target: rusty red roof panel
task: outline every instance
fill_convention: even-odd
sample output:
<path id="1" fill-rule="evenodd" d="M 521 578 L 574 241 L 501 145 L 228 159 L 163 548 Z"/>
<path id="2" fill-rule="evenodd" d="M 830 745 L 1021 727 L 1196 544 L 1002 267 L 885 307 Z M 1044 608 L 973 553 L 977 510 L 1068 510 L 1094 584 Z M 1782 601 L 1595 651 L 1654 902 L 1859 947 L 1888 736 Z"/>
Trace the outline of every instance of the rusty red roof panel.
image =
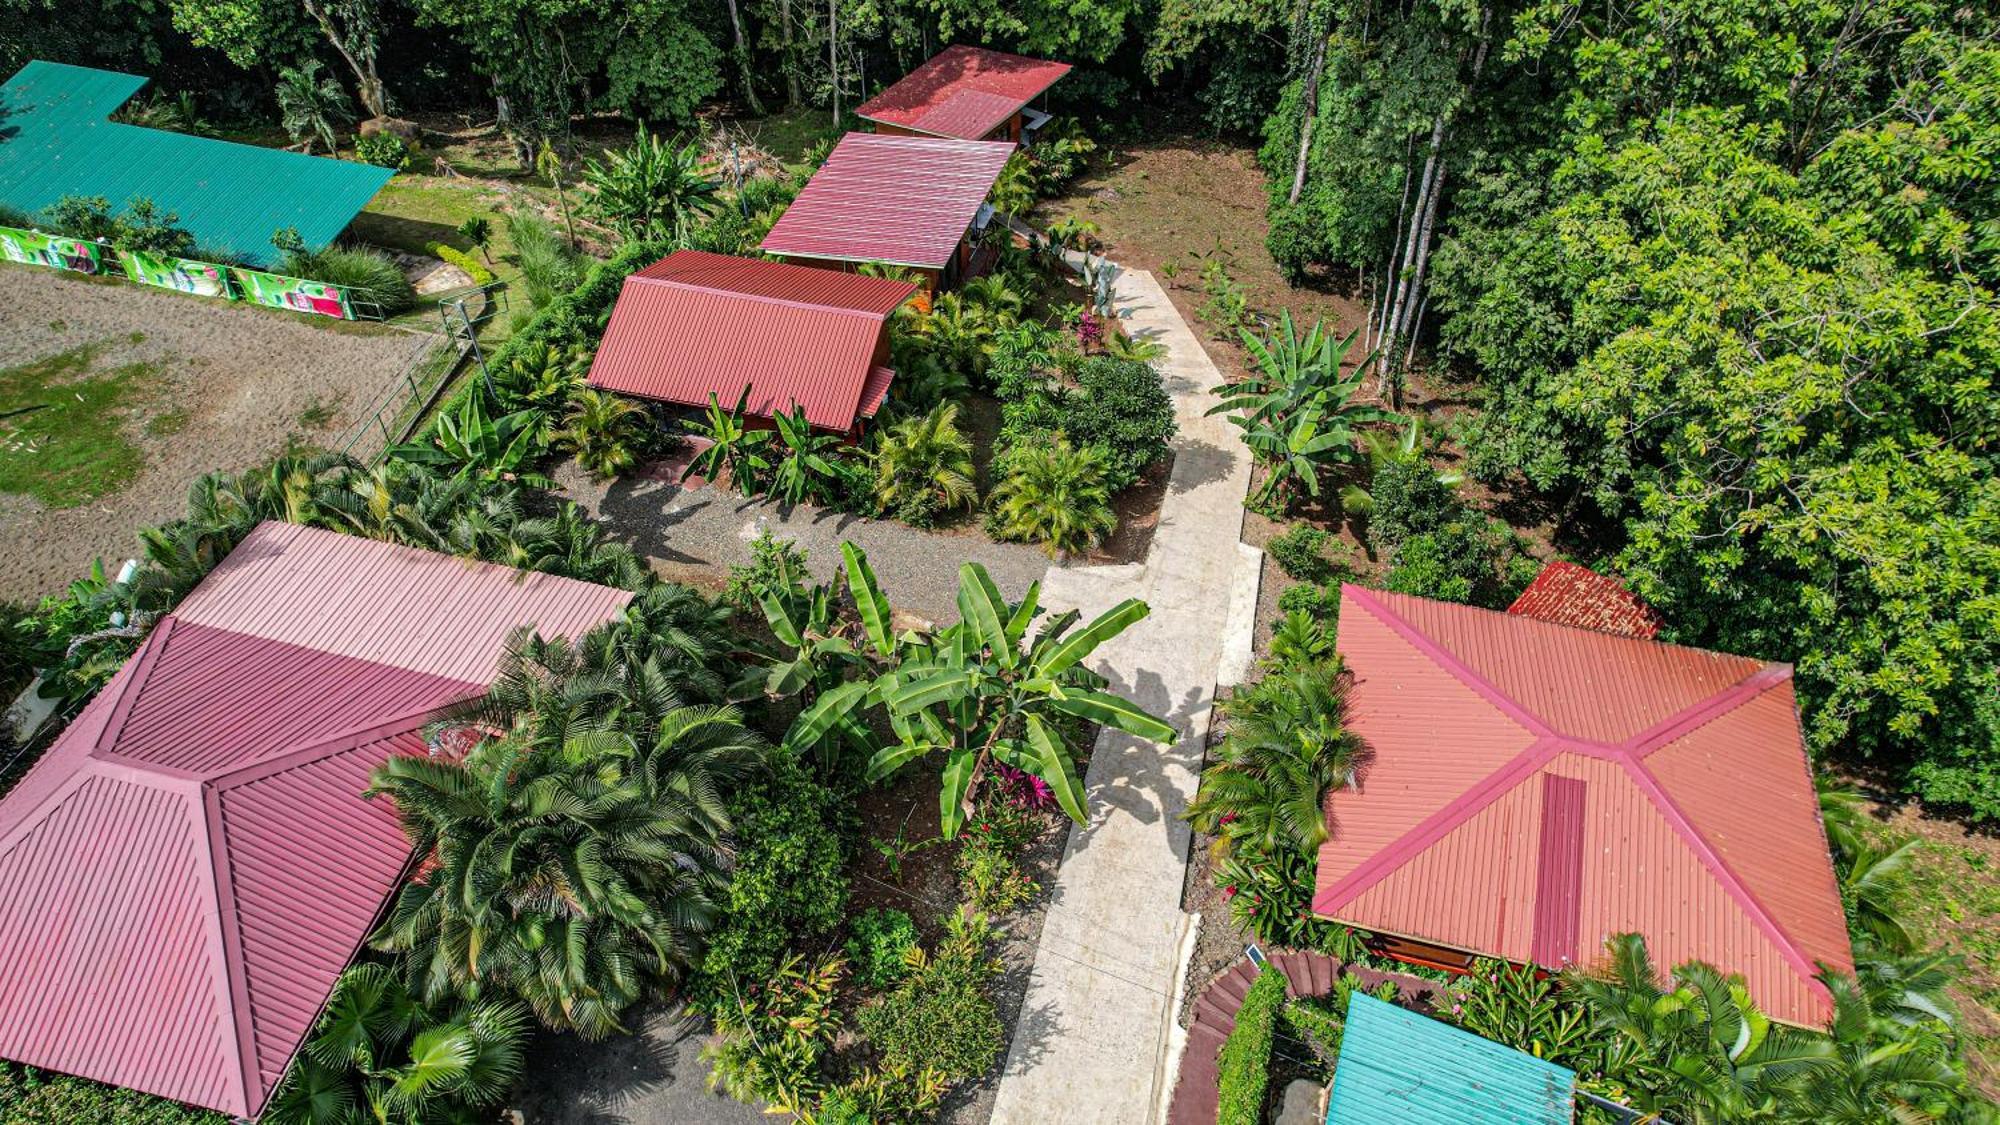
<path id="1" fill-rule="evenodd" d="M 1616 579 L 1563 560 L 1550 561 L 1517 598 L 1506 612 L 1579 628 L 1649 639 L 1656 637 L 1665 624 L 1663 618 Z"/>
<path id="2" fill-rule="evenodd" d="M 857 262 L 881 262 L 940 271 L 948 265 L 1014 149 L 1013 143 L 847 133 L 760 244 L 765 252 L 782 256 Z"/>
<path id="3" fill-rule="evenodd" d="M 1332 837 L 1320 852 L 1314 911 L 1347 923 L 1521 962 L 1561 968 L 1567 948 L 1589 961 L 1615 932 L 1642 932 L 1663 965 L 1699 958 L 1743 977 L 1772 1016 L 1804 1027 L 1822 1024 L 1832 1009 L 1815 965 L 1850 970 L 1853 961 L 1792 697 L 1789 667 L 1393 594 L 1344 586 L 1338 647 L 1354 676 L 1350 725 L 1369 742 L 1374 755 L 1359 786 L 1329 795 Z"/>
<path id="4" fill-rule="evenodd" d="M 962 45 L 952 45 L 858 108 L 859 117 L 941 137 L 971 140 L 984 138 L 1070 71 L 1071 65 Z"/>
<path id="5" fill-rule="evenodd" d="M 860 417 L 872 414 L 894 373 L 878 362 L 887 358 L 886 318 L 917 289 L 913 283 L 861 276 L 832 270 L 683 250 L 626 279 L 587 379 L 592 387 L 690 406 L 705 406 L 712 395 L 724 408 L 733 407 L 748 386 L 747 412 L 765 417 L 803 407 L 812 425 L 843 433 Z M 883 381 L 870 400 L 870 388 L 879 377 Z"/>
<path id="6" fill-rule="evenodd" d="M 477 693 L 492 676 L 500 647 L 518 624 L 534 623 L 545 635 L 579 633 L 618 614 L 630 594 L 561 579 L 546 580 L 323 531 L 268 524 L 259 527 L 181 604 L 193 614 L 163 617 L 140 649 L 0 804 L 0 938 L 11 959 L 0 979 L 0 1055 L 246 1117 L 259 1113 L 411 857 L 391 808 L 361 798 L 370 771 L 391 754 L 424 752 L 421 728 L 445 705 Z"/>

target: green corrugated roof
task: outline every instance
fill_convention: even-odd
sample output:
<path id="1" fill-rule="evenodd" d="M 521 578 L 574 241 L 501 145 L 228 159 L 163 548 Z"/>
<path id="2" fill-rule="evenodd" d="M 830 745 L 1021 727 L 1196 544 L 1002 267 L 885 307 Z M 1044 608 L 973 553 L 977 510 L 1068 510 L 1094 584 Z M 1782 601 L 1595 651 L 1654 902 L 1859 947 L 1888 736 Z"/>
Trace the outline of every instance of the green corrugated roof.
<path id="1" fill-rule="evenodd" d="M 1357 992 L 1350 1000 L 1330 1097 L 1327 1125 L 1444 1125 L 1567 1125 L 1572 1119 L 1573 1071 Z"/>
<path id="2" fill-rule="evenodd" d="M 269 240 L 277 229 L 295 226 L 307 243 L 318 247 L 334 240 L 393 174 L 389 169 L 111 122 L 108 118 L 148 81 L 134 75 L 32 60 L 0 89 L 0 203 L 36 215 L 65 195 L 105 197 L 116 210 L 135 196 L 147 196 L 178 217 L 202 249 L 229 251 L 257 264 L 271 264 L 277 255 Z"/>

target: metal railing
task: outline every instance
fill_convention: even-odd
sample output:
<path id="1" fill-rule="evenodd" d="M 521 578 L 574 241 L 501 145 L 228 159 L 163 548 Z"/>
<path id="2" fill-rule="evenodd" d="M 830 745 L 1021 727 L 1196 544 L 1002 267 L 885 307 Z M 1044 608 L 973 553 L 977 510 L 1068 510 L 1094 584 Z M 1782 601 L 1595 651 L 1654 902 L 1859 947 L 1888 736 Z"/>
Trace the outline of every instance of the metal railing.
<path id="1" fill-rule="evenodd" d="M 477 335 L 480 328 L 508 307 L 503 283 L 495 282 L 439 300 L 440 331 L 423 333 L 400 369 L 360 412 L 356 424 L 336 450 L 371 465 L 397 444 L 405 443 L 469 357 L 484 366 Z"/>

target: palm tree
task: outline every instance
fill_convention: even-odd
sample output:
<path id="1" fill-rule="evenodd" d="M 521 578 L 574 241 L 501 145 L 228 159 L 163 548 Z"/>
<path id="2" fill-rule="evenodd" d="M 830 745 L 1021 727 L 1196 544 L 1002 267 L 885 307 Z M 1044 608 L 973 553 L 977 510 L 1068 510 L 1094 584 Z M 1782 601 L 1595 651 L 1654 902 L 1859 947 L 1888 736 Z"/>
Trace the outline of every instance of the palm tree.
<path id="1" fill-rule="evenodd" d="M 1900 889 L 1905 869 L 1921 842 L 1914 837 L 1887 851 L 1863 843 L 1837 860 L 1840 888 L 1851 931 L 1865 936 L 1890 954 L 1907 954 L 1915 948 L 1915 940 L 1900 919 Z"/>
<path id="2" fill-rule="evenodd" d="M 925 415 L 902 420 L 882 436 L 874 454 L 876 500 L 883 509 L 916 526 L 928 526 L 941 511 L 968 509 L 977 501 L 971 440 L 956 426 L 958 406 L 950 402 L 940 404 Z"/>
<path id="3" fill-rule="evenodd" d="M 281 112 L 281 124 L 295 143 L 302 144 L 305 152 L 311 153 L 314 140 L 322 141 L 329 155 L 337 150 L 335 126 L 353 122 L 354 118 L 347 96 L 336 79 L 322 73 L 319 59 L 308 58 L 301 67 L 284 69 L 274 93 Z"/>
<path id="4" fill-rule="evenodd" d="M 527 1015 L 518 1004 L 485 1002 L 428 1010 L 381 964 L 353 965 L 340 976 L 316 1028 L 261 1119 L 274 1125 L 353 1125 L 365 1121 L 423 1121 L 471 1119 L 506 1096 L 520 1070 Z"/>
<path id="5" fill-rule="evenodd" d="M 1333 788 L 1354 784 L 1370 755 L 1366 743 L 1346 726 L 1348 681 L 1337 658 L 1273 672 L 1223 705 L 1228 735 L 1212 753 L 1213 764 L 1204 772 L 1198 794 L 1184 815 L 1200 830 L 1215 835 L 1223 856 L 1239 848 L 1265 854 L 1286 849 L 1303 855 L 1317 848 L 1330 834 L 1323 804 Z"/>
<path id="6" fill-rule="evenodd" d="M 638 441 L 646 416 L 644 410 L 627 399 L 602 391 L 586 389 L 575 396 L 565 417 L 565 426 L 554 435 L 554 445 L 572 453 L 581 467 L 598 479 L 611 479 L 637 464 L 633 446 Z"/>
<path id="7" fill-rule="evenodd" d="M 633 550 L 623 544 L 607 540 L 600 526 L 572 502 L 565 501 L 553 516 L 520 520 L 497 545 L 499 557 L 494 560 L 525 570 L 533 570 L 628 589 L 637 588 L 644 570 Z"/>
<path id="8" fill-rule="evenodd" d="M 583 180 L 593 191 L 586 208 L 610 224 L 629 240 L 671 237 L 684 241 L 693 221 L 717 208 L 721 186 L 697 143 L 670 144 L 649 133 L 642 122 L 631 147 L 606 153 L 606 163 L 586 160 Z"/>
<path id="9" fill-rule="evenodd" d="M 1850 978 L 1831 976 L 1822 978 L 1836 1001 L 1829 1031 L 1834 1048 L 1833 1065 L 1816 1066 L 1799 1073 L 1782 1094 L 1793 1120 L 1833 1125 L 1872 1125 L 1877 1122 L 1934 1121 L 1958 1107 L 1966 1083 L 1954 1065 L 1951 1047 L 1932 1024 L 1887 1024 L 1874 1013 L 1864 990 Z"/>
<path id="10" fill-rule="evenodd" d="M 1109 468 L 1104 452 L 1095 446 L 1073 447 L 1061 437 L 1051 442 L 1014 451 L 1008 459 L 1007 475 L 993 491 L 990 529 L 999 538 L 1043 542 L 1051 557 L 1082 552 L 1093 548 L 1116 528 L 1117 519 L 1105 481 Z"/>
<path id="11" fill-rule="evenodd" d="M 986 274 L 964 283 L 959 290 L 966 302 L 983 315 L 998 329 L 1009 326 L 1023 315 L 1026 309 L 1026 297 L 1008 284 L 1008 279 L 1000 274 Z"/>
<path id="12" fill-rule="evenodd" d="M 695 702 L 719 702 L 727 692 L 733 655 L 739 646 L 730 627 L 731 609 L 682 584 L 652 583 L 639 593 L 614 631 L 629 657 L 640 653 L 657 662 L 673 682 L 679 697 Z"/>

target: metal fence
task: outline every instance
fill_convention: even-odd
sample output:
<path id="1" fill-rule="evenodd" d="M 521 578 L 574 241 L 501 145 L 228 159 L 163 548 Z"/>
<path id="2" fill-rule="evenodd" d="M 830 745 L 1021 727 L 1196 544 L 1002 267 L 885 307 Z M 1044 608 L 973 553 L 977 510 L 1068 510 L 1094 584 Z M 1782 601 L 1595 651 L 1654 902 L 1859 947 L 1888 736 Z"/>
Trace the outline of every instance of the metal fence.
<path id="1" fill-rule="evenodd" d="M 468 359 L 483 364 L 477 337 L 480 328 L 507 308 L 504 285 L 497 282 L 439 300 L 440 331 L 422 334 L 400 370 L 359 413 L 356 424 L 336 449 L 365 463 L 377 462 L 391 447 L 407 441 Z"/>

